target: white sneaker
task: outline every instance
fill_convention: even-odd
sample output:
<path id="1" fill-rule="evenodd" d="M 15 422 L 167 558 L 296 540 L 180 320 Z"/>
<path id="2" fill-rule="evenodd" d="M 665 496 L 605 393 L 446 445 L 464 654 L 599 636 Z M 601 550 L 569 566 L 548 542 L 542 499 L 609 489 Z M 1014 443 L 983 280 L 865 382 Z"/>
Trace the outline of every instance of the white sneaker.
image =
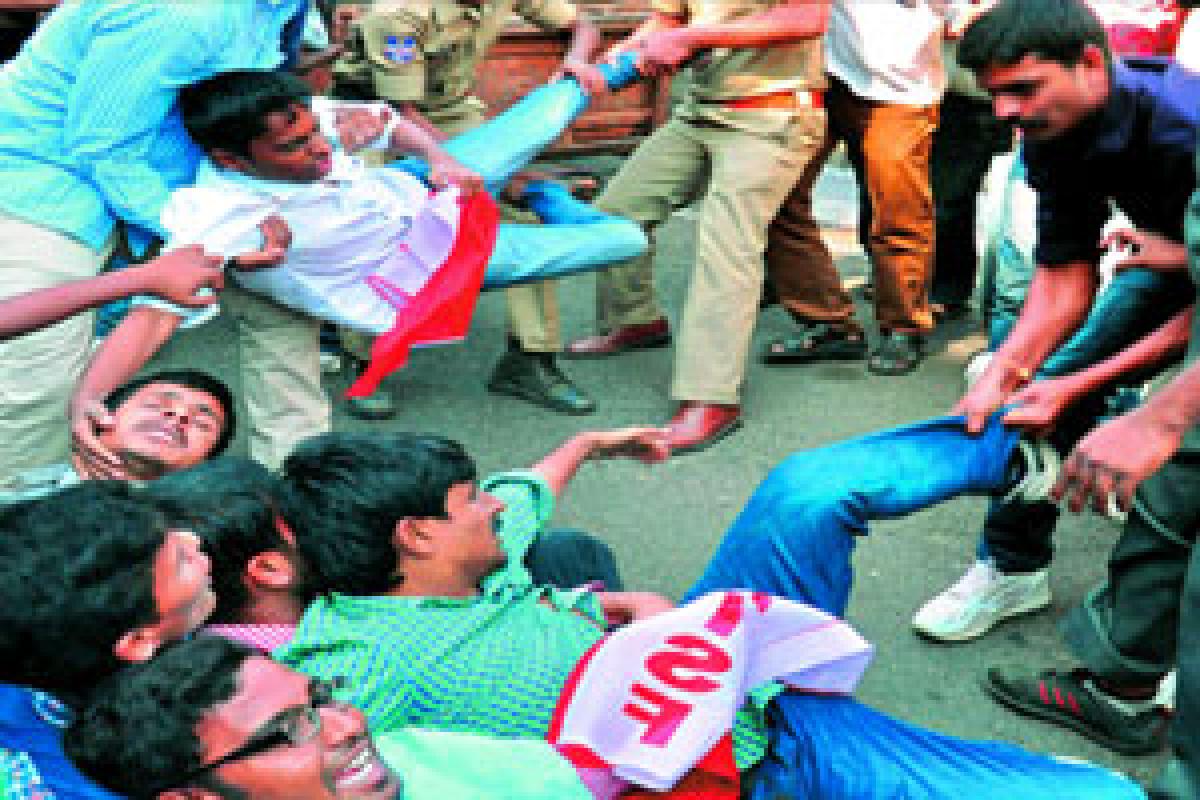
<path id="1" fill-rule="evenodd" d="M 1051 600 L 1047 570 L 1018 574 L 1004 574 L 997 571 L 991 560 L 977 562 L 953 585 L 927 602 L 913 617 L 912 624 L 917 632 L 932 639 L 948 642 L 966 641 L 980 637 L 1002 620 L 1049 607 Z"/>

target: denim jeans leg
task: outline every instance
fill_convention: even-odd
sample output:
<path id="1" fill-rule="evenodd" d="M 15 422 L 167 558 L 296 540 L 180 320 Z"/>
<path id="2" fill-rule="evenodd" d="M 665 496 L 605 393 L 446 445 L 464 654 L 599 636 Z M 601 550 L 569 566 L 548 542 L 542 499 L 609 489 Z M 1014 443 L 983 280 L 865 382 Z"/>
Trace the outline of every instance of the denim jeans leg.
<path id="1" fill-rule="evenodd" d="M 1099 293 L 1083 325 L 1046 360 L 1039 371 L 1039 377 L 1056 377 L 1077 372 L 1109 357 L 1156 329 L 1193 301 L 1194 291 L 1186 274 L 1170 274 L 1144 268 L 1134 268 L 1118 272 L 1105 289 Z"/>
<path id="2" fill-rule="evenodd" d="M 1146 269 L 1137 268 L 1121 271 L 1098 297 L 1081 328 L 1048 358 L 1039 372 L 1039 377 L 1057 377 L 1079 371 L 1107 358 L 1158 327 L 1181 310 L 1191 298 L 1186 275 L 1174 276 Z M 978 557 L 992 559 L 997 569 L 1006 573 L 1025 573 L 1049 567 L 1053 556 L 1053 533 L 1060 512 L 1050 503 L 1007 503 L 997 500 L 990 505 L 978 546 Z M 1098 390 L 1069 410 L 1056 427 L 1051 439 L 1060 453 L 1067 453 L 1096 423 L 1105 410 L 1104 399 L 1106 391 Z M 1126 380 L 1133 381 L 1149 376 L 1130 375 Z"/>
<path id="3" fill-rule="evenodd" d="M 605 591 L 623 591 L 623 584 L 613 551 L 607 543 L 582 530 L 566 528 L 552 528 L 538 535 L 522 559 L 535 584 L 552 586 L 562 589 L 571 589 L 594 583 L 602 583 Z"/>
<path id="4" fill-rule="evenodd" d="M 483 284 L 485 290 L 537 282 L 600 269 L 645 253 L 648 247 L 647 237 L 640 227 L 631 221 L 613 217 L 604 217 L 594 222 L 578 224 L 526 224 L 502 223 L 499 227 L 495 246 L 487 266 Z"/>
<path id="5" fill-rule="evenodd" d="M 780 798 L 820 798 L 824 800 L 862 800 L 867 797 L 894 800 L 1058 800 L 1075 797 L 1090 800 L 1144 800 L 1143 791 L 1132 781 L 1100 767 L 1054 759 L 999 742 L 965 740 L 923 729 L 892 718 L 847 697 L 786 693 L 775 698 L 767 709 L 770 745 L 766 758 L 743 776 L 742 796 L 748 800 L 776 800 Z"/>
<path id="6" fill-rule="evenodd" d="M 446 141 L 443 149 L 461 163 L 481 175 L 489 191 L 497 194 L 514 174 L 526 166 L 566 130 L 589 105 L 590 99 L 574 79 L 565 79 L 536 88 L 505 111 L 481 125 Z M 607 64 L 599 66 L 611 85 L 625 85 L 637 76 L 631 68 L 633 55 L 626 55 L 616 66 Z M 409 158 L 392 165 L 424 178 L 428 178 L 429 166 L 421 159 Z"/>
<path id="7" fill-rule="evenodd" d="M 788 458 L 767 476 L 725 535 L 707 569 L 685 597 L 685 601 L 714 590 L 735 588 L 761 591 L 802 602 L 844 617 L 852 582 L 851 558 L 857 535 L 866 535 L 869 520 L 899 517 L 961 494 L 997 492 L 1006 487 L 1018 434 L 1003 427 L 995 417 L 979 436 L 967 435 L 961 417 L 941 417 L 798 453 Z"/>

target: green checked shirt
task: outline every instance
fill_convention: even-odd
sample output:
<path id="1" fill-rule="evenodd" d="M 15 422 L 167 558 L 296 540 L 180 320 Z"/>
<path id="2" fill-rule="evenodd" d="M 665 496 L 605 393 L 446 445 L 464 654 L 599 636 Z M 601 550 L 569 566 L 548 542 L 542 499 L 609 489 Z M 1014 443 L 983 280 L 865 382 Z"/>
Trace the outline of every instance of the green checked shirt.
<path id="1" fill-rule="evenodd" d="M 315 677 L 346 677 L 348 688 L 342 699 L 362 709 L 376 734 L 408 727 L 482 734 L 505 738 L 545 738 L 560 694 L 577 661 L 604 635 L 603 614 L 595 595 L 585 590 L 565 591 L 534 585 L 521 559 L 548 522 L 554 508 L 554 496 L 540 475 L 525 471 L 498 474 L 483 481 L 481 488 L 502 500 L 506 506 L 498 521 L 498 536 L 509 557 L 507 565 L 484 580 L 479 596 L 464 598 L 335 595 L 317 600 L 305 613 L 291 642 L 274 654 L 279 661 Z M 735 727 L 735 751 L 738 767 L 745 768 L 760 760 L 768 743 L 762 711 L 768 692 L 741 713 Z"/>

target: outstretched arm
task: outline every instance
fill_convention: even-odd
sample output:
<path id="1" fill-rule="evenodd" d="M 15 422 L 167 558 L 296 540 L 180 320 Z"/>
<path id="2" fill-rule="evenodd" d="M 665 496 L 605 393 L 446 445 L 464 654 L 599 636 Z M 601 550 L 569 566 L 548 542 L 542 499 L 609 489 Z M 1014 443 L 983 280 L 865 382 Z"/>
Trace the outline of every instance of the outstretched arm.
<path id="1" fill-rule="evenodd" d="M 1010 400 L 1011 396 L 1029 381 L 1050 353 L 1082 324 L 1093 302 L 1097 282 L 1096 269 L 1093 264 L 1081 261 L 1048 267 L 1039 267 L 1033 277 L 1019 318 L 1011 333 L 994 355 L 990 365 L 981 377 L 956 405 L 954 411 L 966 415 L 968 432 L 975 433 L 982 431 L 990 415 Z"/>
<path id="2" fill-rule="evenodd" d="M 830 3 L 826 0 L 791 0 L 762 13 L 731 21 L 718 23 L 687 24 L 648 33 L 640 38 L 638 45 L 642 55 L 639 65 L 641 71 L 652 74 L 671 71 L 678 68 L 699 51 L 714 48 L 758 48 L 818 37 L 824 34 L 828 21 Z"/>
<path id="3" fill-rule="evenodd" d="M 550 79 L 555 80 L 567 74 L 574 76 L 587 94 L 594 96 L 606 92 L 607 86 L 603 76 L 592 63 L 593 56 L 600 47 L 601 39 L 599 31 L 586 15 L 580 13 L 572 25 L 572 38 L 560 67 Z"/>
<path id="4" fill-rule="evenodd" d="M 220 258 L 205 255 L 200 246 L 179 250 L 143 265 L 115 271 L 95 277 L 25 294 L 0 303 L 0 341 L 41 329 L 81 312 L 121 298 L 137 294 L 153 294 L 183 306 L 200 307 L 212 304 L 216 299 L 215 294 L 199 292 L 204 288 L 219 290 L 224 284 Z"/>
<path id="5" fill-rule="evenodd" d="M 181 317 L 168 311 L 148 306 L 139 306 L 132 311 L 105 340 L 95 354 L 76 389 L 69 406 L 69 416 L 76 469 L 83 477 L 125 479 L 120 458 L 103 445 L 99 436 L 114 423 L 103 401 L 111 392 L 132 378 L 164 344 L 180 324 Z"/>
<path id="6" fill-rule="evenodd" d="M 556 498 L 560 496 L 581 465 L 585 460 L 623 456 L 633 458 L 648 463 L 657 463 L 666 459 L 670 452 L 665 428 L 628 428 L 614 431 L 583 432 L 571 438 L 536 464 L 530 469 L 544 477 Z"/>
<path id="7" fill-rule="evenodd" d="M 458 186 L 466 196 L 485 189 L 482 177 L 459 162 L 442 148 L 440 140 L 424 126 L 413 121 L 405 114 L 395 119 L 388 149 L 396 155 L 415 153 L 424 159 L 430 166 L 430 183 L 436 188 L 443 188 L 450 185 Z"/>
<path id="8" fill-rule="evenodd" d="M 1200 363 L 1194 363 L 1140 407 L 1098 427 L 1081 440 L 1065 463 L 1062 477 L 1051 494 L 1057 500 L 1065 500 L 1074 513 L 1089 505 L 1099 511 L 1107 510 L 1112 497 L 1121 509 L 1128 510 L 1137 487 L 1171 458 L 1181 445 L 1186 432 L 1200 422 Z"/>

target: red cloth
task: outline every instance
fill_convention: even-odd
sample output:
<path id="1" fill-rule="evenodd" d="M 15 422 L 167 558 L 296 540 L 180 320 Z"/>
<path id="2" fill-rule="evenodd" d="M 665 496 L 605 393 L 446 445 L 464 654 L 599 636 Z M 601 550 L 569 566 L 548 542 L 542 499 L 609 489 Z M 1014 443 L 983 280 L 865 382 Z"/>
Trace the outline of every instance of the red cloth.
<path id="1" fill-rule="evenodd" d="M 391 330 L 376 338 L 368 368 L 346 392 L 348 397 L 364 397 L 374 392 L 381 380 L 404 365 L 413 346 L 462 340 L 467 334 L 489 260 L 494 249 L 499 221 L 499 212 L 495 202 L 486 192 L 477 192 L 465 201 L 452 249 L 446 260 L 420 290 L 410 297 Z"/>
<path id="2" fill-rule="evenodd" d="M 1115 3 L 1110 0 L 1089 0 L 1107 31 L 1110 47 L 1116 56 L 1169 56 L 1173 55 L 1184 16 L 1183 11 L 1171 0 L 1147 0 L 1141 3 Z"/>

